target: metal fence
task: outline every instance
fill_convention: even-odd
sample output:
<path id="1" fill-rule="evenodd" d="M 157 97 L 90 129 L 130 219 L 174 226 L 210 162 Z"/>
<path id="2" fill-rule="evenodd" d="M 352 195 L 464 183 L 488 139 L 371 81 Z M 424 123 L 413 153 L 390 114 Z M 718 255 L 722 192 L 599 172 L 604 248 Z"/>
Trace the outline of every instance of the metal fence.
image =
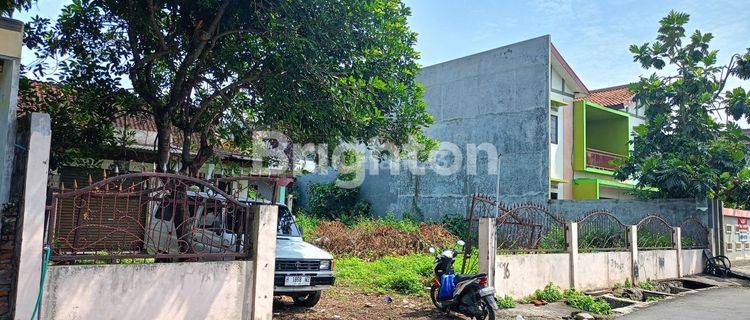
<path id="1" fill-rule="evenodd" d="M 681 224 L 681 240 L 682 248 L 687 249 L 701 249 L 709 247 L 709 229 L 695 216 L 686 218 Z"/>
<path id="2" fill-rule="evenodd" d="M 585 252 L 588 251 L 622 251 L 627 250 L 629 243 L 628 244 L 627 228 L 612 212 L 605 210 L 598 210 L 587 213 L 583 218 L 578 220 L 578 235 L 579 251 Z"/>
<path id="3" fill-rule="evenodd" d="M 645 250 L 671 249 L 673 246 L 673 234 L 674 230 L 664 218 L 656 214 L 649 214 L 636 223 L 637 229 L 638 248 Z"/>
<path id="4" fill-rule="evenodd" d="M 143 172 L 119 175 L 103 179 L 82 188 L 78 187 L 77 182 L 68 190 L 63 184 L 60 189 L 52 192 L 48 208 L 46 242 L 52 249 L 51 260 L 72 263 L 92 263 L 107 262 L 114 263 L 184 260 L 223 260 L 246 259 L 251 257 L 251 244 L 252 214 L 250 205 L 239 201 L 205 180 L 169 173 Z"/>
<path id="5" fill-rule="evenodd" d="M 472 236 L 471 242 L 477 242 L 479 217 L 496 217 L 497 237 L 497 250 L 501 253 L 549 252 L 564 252 L 568 247 L 567 239 L 568 230 L 565 220 L 544 205 L 525 203 L 509 207 L 489 196 L 474 193 L 471 202 L 470 210 L 467 216 L 469 232 Z M 602 251 L 625 251 L 630 245 L 628 237 L 628 227 L 613 212 L 606 210 L 589 211 L 581 218 L 577 220 L 579 251 L 583 252 Z M 638 248 L 645 250 L 672 249 L 674 228 L 660 215 L 653 213 L 641 218 L 636 224 L 638 235 Z M 683 249 L 703 249 L 709 246 L 708 235 L 709 229 L 696 217 L 691 217 L 681 223 Z"/>

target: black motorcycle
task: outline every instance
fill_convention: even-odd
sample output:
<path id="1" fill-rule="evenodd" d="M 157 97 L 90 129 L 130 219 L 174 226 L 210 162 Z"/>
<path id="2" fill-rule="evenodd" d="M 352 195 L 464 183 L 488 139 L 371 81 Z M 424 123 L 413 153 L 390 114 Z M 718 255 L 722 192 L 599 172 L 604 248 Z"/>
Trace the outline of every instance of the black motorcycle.
<path id="1" fill-rule="evenodd" d="M 498 308 L 495 299 L 495 290 L 487 285 L 487 274 L 455 275 L 453 267 L 454 261 L 459 253 L 457 250 L 448 249 L 437 255 L 435 248 L 429 248 L 430 253 L 435 254 L 434 271 L 435 276 L 432 281 L 430 293 L 433 304 L 440 310 L 446 312 L 457 312 L 478 320 L 494 320 Z M 463 246 L 465 242 L 458 240 L 458 246 Z"/>

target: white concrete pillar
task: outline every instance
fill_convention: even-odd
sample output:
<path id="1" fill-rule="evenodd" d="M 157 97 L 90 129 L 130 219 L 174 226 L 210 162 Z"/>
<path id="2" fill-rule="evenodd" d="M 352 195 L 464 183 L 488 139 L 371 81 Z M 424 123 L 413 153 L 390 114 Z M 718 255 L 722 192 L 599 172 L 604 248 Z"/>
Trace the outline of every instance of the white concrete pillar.
<path id="1" fill-rule="evenodd" d="M 293 196 L 292 194 L 288 194 L 286 198 L 286 204 L 290 212 L 294 212 L 292 211 L 293 207 Z"/>
<path id="2" fill-rule="evenodd" d="M 717 255 L 716 241 L 715 234 L 715 228 L 708 228 L 709 236 L 708 234 L 709 244 L 709 249 L 711 250 L 711 254 L 713 255 Z"/>
<path id="3" fill-rule="evenodd" d="M 682 263 L 681 232 L 681 228 L 679 227 L 674 227 L 673 230 L 673 237 L 672 241 L 673 247 L 676 251 L 677 259 L 677 275 L 678 277 L 682 277 Z"/>
<path id="4" fill-rule="evenodd" d="M 479 271 L 481 273 L 486 273 L 488 278 L 488 283 L 493 286 L 495 286 L 496 260 L 497 255 L 496 230 L 496 219 L 493 217 L 480 217 L 479 222 L 478 249 Z"/>
<path id="5" fill-rule="evenodd" d="M 253 248 L 253 270 L 252 287 L 249 304 L 251 308 L 251 315 L 250 319 L 257 320 L 268 320 L 272 319 L 273 309 L 273 297 L 276 249 L 277 220 L 278 210 L 278 206 L 274 205 L 260 205 L 254 209 L 252 242 Z"/>
<path id="6" fill-rule="evenodd" d="M 629 250 L 631 254 L 632 277 L 632 283 L 637 285 L 638 279 L 638 250 L 637 229 L 637 225 L 632 225 L 628 227 L 628 232 Z"/>
<path id="7" fill-rule="evenodd" d="M 49 115 L 42 113 L 32 113 L 30 121 L 30 137 L 27 149 L 28 155 L 27 159 L 23 200 L 23 206 L 19 218 L 20 236 L 17 240 L 17 245 L 20 245 L 18 265 L 18 275 L 15 304 L 15 319 L 26 320 L 31 318 L 36 303 L 40 285 L 40 280 L 43 257 L 45 211 L 51 135 L 51 124 Z"/>
<path id="8" fill-rule="evenodd" d="M 578 255 L 579 251 L 578 240 L 578 226 L 577 222 L 568 222 L 567 227 L 566 238 L 567 252 L 569 253 L 570 263 L 570 288 L 576 288 L 576 274 L 578 267 Z"/>

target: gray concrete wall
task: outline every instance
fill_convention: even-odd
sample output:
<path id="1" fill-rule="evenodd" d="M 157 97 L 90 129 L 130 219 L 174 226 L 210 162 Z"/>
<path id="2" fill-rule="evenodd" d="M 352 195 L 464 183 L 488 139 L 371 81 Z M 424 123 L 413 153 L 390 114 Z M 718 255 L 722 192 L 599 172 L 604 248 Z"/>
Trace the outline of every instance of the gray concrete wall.
<path id="1" fill-rule="evenodd" d="M 417 79 L 426 86 L 425 98 L 428 112 L 435 117 L 436 122 L 424 131 L 433 138 L 454 143 L 460 147 L 464 155 L 462 166 L 457 174 L 442 176 L 430 170 L 423 176 L 412 175 L 403 165 L 398 174 L 391 175 L 381 170 L 378 176 L 367 174 L 362 186 L 362 197 L 372 203 L 375 214 L 381 215 L 389 211 L 399 214 L 406 212 L 419 213 L 428 219 L 450 214 L 466 214 L 470 194 L 476 193 L 496 194 L 496 175 L 487 174 L 487 154 L 479 151 L 477 175 L 467 175 L 465 158 L 467 144 L 492 143 L 503 156 L 500 173 L 500 193 L 507 196 L 513 202 L 547 200 L 549 188 L 548 120 L 549 116 L 550 40 L 548 35 L 423 68 Z M 298 181 L 301 191 L 306 190 L 306 184 L 319 179 L 304 177 Z M 304 194 L 298 203 L 305 204 Z"/>
<path id="2" fill-rule="evenodd" d="M 694 215 L 699 217 L 703 223 L 710 227 L 708 212 L 696 210 L 696 205 L 693 199 L 655 199 L 646 201 L 642 200 L 628 200 L 606 199 L 604 200 L 553 200 L 549 202 L 551 210 L 559 214 L 566 220 L 576 220 L 582 217 L 588 212 L 595 210 L 608 210 L 614 213 L 624 224 L 629 225 L 635 224 L 639 219 L 648 214 L 655 213 L 661 215 L 673 226 L 680 226 L 681 222 L 686 218 Z"/>
<path id="3" fill-rule="evenodd" d="M 202 262 L 150 264 L 53 266 L 49 268 L 44 294 L 42 319 L 224 319 L 247 319 L 249 305 L 246 300 L 246 295 L 250 295 L 248 284 L 253 280 L 252 261 L 232 261 L 230 262 Z"/>

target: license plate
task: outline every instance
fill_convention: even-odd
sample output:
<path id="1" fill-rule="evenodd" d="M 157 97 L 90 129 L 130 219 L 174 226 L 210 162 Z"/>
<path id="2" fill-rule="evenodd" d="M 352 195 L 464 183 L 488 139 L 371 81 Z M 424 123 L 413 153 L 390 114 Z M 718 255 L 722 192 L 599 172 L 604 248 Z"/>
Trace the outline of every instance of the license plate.
<path id="1" fill-rule="evenodd" d="M 309 276 L 286 276 L 285 279 L 285 286 L 309 286 L 311 282 L 311 277 Z"/>

